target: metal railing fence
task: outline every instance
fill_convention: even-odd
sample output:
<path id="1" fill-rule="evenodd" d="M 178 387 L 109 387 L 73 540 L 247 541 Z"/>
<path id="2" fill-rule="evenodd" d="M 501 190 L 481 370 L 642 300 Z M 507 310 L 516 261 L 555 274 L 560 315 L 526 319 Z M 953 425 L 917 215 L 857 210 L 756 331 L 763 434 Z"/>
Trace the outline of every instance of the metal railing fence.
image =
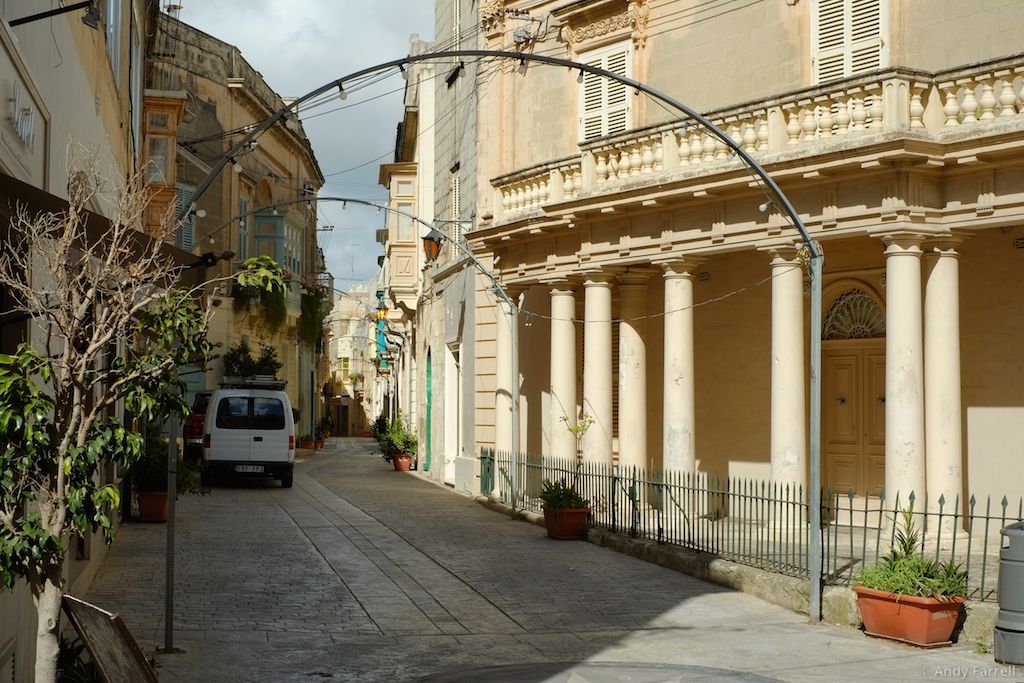
<path id="1" fill-rule="evenodd" d="M 590 503 L 589 525 L 717 556 L 727 560 L 790 576 L 807 578 L 809 536 L 807 491 L 800 485 L 737 477 L 715 477 L 703 472 L 652 471 L 577 460 L 525 454 L 518 459 L 518 500 L 513 502 L 511 453 L 485 448 L 481 450 L 481 491 L 487 495 L 496 489 L 501 502 L 541 513 L 540 489 L 545 480 L 571 482 Z M 875 563 L 888 553 L 904 510 L 909 510 L 915 525 L 921 532 L 921 553 L 939 562 L 951 561 L 967 571 L 969 600 L 996 601 L 1000 528 L 1024 518 L 1024 497 L 980 500 L 971 495 L 968 500 L 921 500 L 912 493 L 904 499 L 824 491 L 822 497 L 823 576 L 828 585 L 849 585 L 864 566 Z"/>

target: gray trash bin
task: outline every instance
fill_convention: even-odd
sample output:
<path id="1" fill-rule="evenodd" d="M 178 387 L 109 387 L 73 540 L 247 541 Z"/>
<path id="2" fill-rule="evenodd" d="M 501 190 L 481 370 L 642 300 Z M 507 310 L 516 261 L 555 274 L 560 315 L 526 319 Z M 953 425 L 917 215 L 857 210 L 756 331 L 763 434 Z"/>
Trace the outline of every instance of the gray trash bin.
<path id="1" fill-rule="evenodd" d="M 1000 554 L 999 581 L 998 586 L 999 610 L 994 633 L 994 657 L 997 662 L 1007 664 L 1024 665 L 1024 522 L 1019 522 L 1002 528 L 1001 533 L 1004 537 Z"/>

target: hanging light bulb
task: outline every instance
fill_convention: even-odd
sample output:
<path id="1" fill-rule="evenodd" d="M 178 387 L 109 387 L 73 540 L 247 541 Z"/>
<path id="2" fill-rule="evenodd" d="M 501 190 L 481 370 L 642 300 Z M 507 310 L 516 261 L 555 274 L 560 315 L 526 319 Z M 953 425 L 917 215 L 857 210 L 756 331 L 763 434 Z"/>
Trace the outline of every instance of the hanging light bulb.
<path id="1" fill-rule="evenodd" d="M 582 84 L 584 81 L 584 72 L 581 68 L 577 77 L 576 82 Z"/>
<path id="2" fill-rule="evenodd" d="M 460 62 L 459 76 L 460 78 L 464 78 L 466 74 L 466 71 L 464 62 Z"/>
<path id="3" fill-rule="evenodd" d="M 521 59 L 518 68 L 518 72 L 523 75 L 525 75 L 527 71 L 527 65 L 525 59 Z"/>
<path id="4" fill-rule="evenodd" d="M 400 64 L 398 66 L 403 80 L 408 80 L 409 76 L 409 74 L 407 70 L 404 65 Z"/>
<path id="5" fill-rule="evenodd" d="M 338 85 L 339 89 L 338 98 L 343 101 L 347 99 L 348 95 L 341 84 Z"/>
<path id="6" fill-rule="evenodd" d="M 236 174 L 240 174 L 242 172 L 243 168 L 241 164 L 239 162 L 235 161 L 232 166 L 233 170 Z"/>

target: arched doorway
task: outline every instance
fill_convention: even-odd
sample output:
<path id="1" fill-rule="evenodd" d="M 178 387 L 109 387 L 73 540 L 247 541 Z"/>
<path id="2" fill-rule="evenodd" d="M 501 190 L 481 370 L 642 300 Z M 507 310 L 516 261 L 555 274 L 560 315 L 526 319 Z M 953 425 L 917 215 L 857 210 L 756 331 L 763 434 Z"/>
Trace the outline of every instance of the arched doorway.
<path id="1" fill-rule="evenodd" d="M 833 491 L 844 493 L 851 490 L 858 496 L 878 496 L 883 489 L 885 478 L 885 315 L 878 299 L 865 284 L 844 287 L 831 303 L 823 320 L 822 332 L 823 414 L 824 486 Z"/>

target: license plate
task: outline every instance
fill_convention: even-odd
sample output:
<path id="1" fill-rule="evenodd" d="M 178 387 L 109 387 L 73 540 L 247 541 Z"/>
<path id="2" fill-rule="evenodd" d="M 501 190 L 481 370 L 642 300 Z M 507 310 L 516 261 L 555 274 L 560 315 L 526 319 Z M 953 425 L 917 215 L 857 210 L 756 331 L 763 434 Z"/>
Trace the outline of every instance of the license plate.
<path id="1" fill-rule="evenodd" d="M 240 473 L 263 473 L 264 469 L 263 465 L 237 465 L 234 467 L 234 471 Z"/>

